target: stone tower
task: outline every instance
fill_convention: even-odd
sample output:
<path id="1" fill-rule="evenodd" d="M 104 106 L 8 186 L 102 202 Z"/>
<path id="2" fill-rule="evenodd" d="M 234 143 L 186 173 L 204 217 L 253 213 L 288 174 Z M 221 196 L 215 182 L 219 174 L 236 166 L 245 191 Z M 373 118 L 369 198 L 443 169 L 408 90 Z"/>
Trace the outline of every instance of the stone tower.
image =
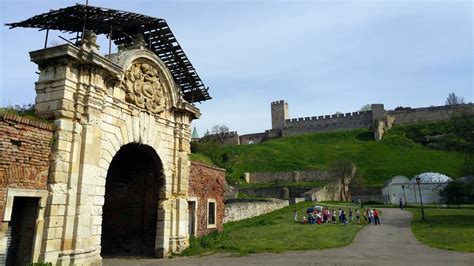
<path id="1" fill-rule="evenodd" d="M 384 118 L 385 114 L 384 105 L 382 104 L 371 104 L 371 107 L 373 119 L 373 121 L 374 125 L 376 120 L 380 120 Z"/>
<path id="2" fill-rule="evenodd" d="M 287 103 L 283 100 L 279 100 L 281 101 L 276 101 L 271 103 L 271 109 L 272 125 L 272 129 L 280 129 L 285 127 L 286 125 L 286 120 L 289 119 L 288 103 Z"/>

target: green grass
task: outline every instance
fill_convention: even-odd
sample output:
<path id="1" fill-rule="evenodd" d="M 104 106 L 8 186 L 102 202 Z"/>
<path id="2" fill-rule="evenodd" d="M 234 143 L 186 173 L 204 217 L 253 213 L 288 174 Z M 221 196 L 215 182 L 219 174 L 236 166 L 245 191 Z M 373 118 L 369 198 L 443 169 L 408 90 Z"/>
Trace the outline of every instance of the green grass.
<path id="1" fill-rule="evenodd" d="M 189 157 L 191 161 L 195 161 L 211 166 L 215 166 L 214 162 L 209 158 L 201 154 L 197 154 L 191 153 Z"/>
<path id="2" fill-rule="evenodd" d="M 303 202 L 296 205 L 289 206 L 265 215 L 236 222 L 231 222 L 224 225 L 224 231 L 220 233 L 215 232 L 201 238 L 192 238 L 190 242 L 190 247 L 183 252 L 182 254 L 187 256 L 217 252 L 227 252 L 243 254 L 266 252 L 272 252 L 277 253 L 285 251 L 298 250 L 310 250 L 332 248 L 345 246 L 351 243 L 357 233 L 363 226 L 350 224 L 346 226 L 335 224 L 314 225 L 297 223 L 294 222 L 294 210 L 298 209 L 298 219 L 302 219 L 302 215 L 306 215 L 306 208 L 315 204 L 310 202 Z M 321 204 L 335 210 L 341 206 L 339 205 Z M 346 205 L 348 208 L 352 206 Z"/>
<path id="3" fill-rule="evenodd" d="M 425 209 L 426 220 L 425 222 L 421 221 L 421 210 L 417 208 L 408 208 L 408 210 L 412 212 L 414 216 L 411 227 L 414 234 L 418 240 L 425 244 L 436 248 L 467 252 L 474 252 L 474 209 L 447 209 L 429 208 Z"/>
<path id="4" fill-rule="evenodd" d="M 227 169 L 228 183 L 243 183 L 243 172 L 270 172 L 309 169 L 329 169 L 333 161 L 340 158 L 350 158 L 355 162 L 367 185 L 382 185 L 384 181 L 396 175 L 404 175 L 410 177 L 423 172 L 433 171 L 442 173 L 455 178 L 460 177 L 460 169 L 463 163 L 463 159 L 455 153 L 428 148 L 408 138 L 402 130 L 389 131 L 382 141 L 374 141 L 372 132 L 368 130 L 353 130 L 347 131 L 318 133 L 282 138 L 255 145 L 247 145 L 216 148 L 207 154 L 205 150 L 201 152 L 212 158 L 217 165 Z"/>

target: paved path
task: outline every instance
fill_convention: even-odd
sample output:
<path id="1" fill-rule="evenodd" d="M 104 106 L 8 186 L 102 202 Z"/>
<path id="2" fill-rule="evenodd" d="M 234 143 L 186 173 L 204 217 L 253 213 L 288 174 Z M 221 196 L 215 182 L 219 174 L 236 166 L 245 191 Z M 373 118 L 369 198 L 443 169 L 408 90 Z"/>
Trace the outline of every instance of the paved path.
<path id="1" fill-rule="evenodd" d="M 410 212 L 397 209 L 382 209 L 381 226 L 366 226 L 360 231 L 351 245 L 341 248 L 313 251 L 287 252 L 280 254 L 263 253 L 246 256 L 238 256 L 230 254 L 218 254 L 200 257 L 181 257 L 170 259 L 104 259 L 104 265 L 118 266 L 127 265 L 253 265 L 379 265 L 474 265 L 474 253 L 465 253 L 442 250 L 428 247 L 421 244 L 414 236 L 410 227 L 410 223 L 412 216 Z"/>

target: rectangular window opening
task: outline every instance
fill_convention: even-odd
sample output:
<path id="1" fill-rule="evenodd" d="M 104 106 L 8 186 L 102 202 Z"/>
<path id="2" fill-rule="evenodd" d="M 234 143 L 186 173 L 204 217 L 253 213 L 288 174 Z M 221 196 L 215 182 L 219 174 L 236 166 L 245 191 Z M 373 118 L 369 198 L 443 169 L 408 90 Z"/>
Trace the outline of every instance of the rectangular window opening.
<path id="1" fill-rule="evenodd" d="M 208 205 L 208 224 L 211 225 L 215 225 L 215 202 L 209 202 Z"/>

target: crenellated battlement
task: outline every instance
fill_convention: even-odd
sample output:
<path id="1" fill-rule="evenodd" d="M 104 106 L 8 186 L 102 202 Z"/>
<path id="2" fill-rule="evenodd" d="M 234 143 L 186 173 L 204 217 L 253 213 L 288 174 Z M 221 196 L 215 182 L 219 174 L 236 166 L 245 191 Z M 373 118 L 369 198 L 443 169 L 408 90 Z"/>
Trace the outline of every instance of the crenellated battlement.
<path id="1" fill-rule="evenodd" d="M 275 101 L 271 102 L 271 106 L 276 105 L 281 105 L 285 104 L 285 101 L 283 100 L 278 100 L 280 101 Z"/>
<path id="2" fill-rule="evenodd" d="M 319 116 L 305 117 L 286 119 L 285 121 L 287 124 L 287 128 L 289 123 L 302 122 L 313 121 L 330 120 L 334 119 L 355 118 L 359 118 L 363 116 L 367 116 L 372 114 L 372 111 L 368 110 L 370 111 L 363 111 L 357 112 L 336 114 L 330 115 Z"/>

